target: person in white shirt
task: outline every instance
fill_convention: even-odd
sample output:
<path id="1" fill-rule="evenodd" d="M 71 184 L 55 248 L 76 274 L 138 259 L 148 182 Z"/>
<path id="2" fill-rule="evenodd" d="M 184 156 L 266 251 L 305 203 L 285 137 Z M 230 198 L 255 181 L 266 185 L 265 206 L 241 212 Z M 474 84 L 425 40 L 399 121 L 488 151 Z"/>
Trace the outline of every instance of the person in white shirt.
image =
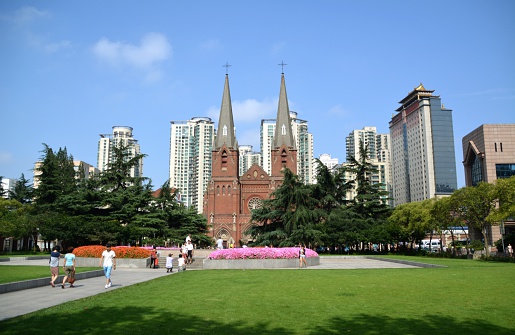
<path id="1" fill-rule="evenodd" d="M 166 265 L 167 273 L 172 272 L 173 272 L 173 254 L 170 253 L 166 259 Z"/>
<path id="2" fill-rule="evenodd" d="M 194 246 L 193 245 L 190 240 L 189 242 L 188 240 L 187 245 L 187 262 L 188 264 L 192 264 L 192 259 Z"/>
<path id="3" fill-rule="evenodd" d="M 222 250 L 223 248 L 223 239 L 221 238 L 220 237 L 217 241 L 217 248 L 218 250 Z"/>
<path id="4" fill-rule="evenodd" d="M 178 272 L 181 272 L 185 270 L 186 269 L 185 266 L 185 260 L 182 254 L 179 254 L 178 263 Z"/>
<path id="5" fill-rule="evenodd" d="M 105 289 L 106 289 L 112 286 L 111 275 L 111 271 L 116 269 L 116 256 L 115 251 L 111 250 L 111 246 L 108 242 L 108 244 L 106 244 L 106 250 L 103 251 L 100 261 L 100 265 L 99 266 L 103 267 L 104 273 L 106 277 L 106 282 Z"/>

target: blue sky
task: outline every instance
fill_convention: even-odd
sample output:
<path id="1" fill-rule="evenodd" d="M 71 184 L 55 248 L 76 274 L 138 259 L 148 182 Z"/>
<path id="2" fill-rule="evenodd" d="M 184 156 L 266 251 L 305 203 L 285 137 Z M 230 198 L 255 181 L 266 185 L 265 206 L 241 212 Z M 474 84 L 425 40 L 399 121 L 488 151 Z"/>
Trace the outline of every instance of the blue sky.
<path id="1" fill-rule="evenodd" d="M 55 1 L 0 1 L 0 176 L 17 179 L 22 173 L 31 180 L 33 164 L 40 158 L 44 142 L 55 150 L 65 146 L 74 158 L 95 165 L 99 134 L 110 133 L 114 125 L 131 126 L 144 154 L 144 173 L 158 188 L 168 177 L 170 120 L 187 120 L 196 116 L 209 116 L 217 123 L 227 62 L 231 64 L 229 76 L 238 143 L 251 145 L 259 152 L 259 120 L 276 116 L 282 61 L 287 64 L 284 69 L 290 109 L 309 122 L 309 131 L 314 134 L 315 158 L 326 152 L 341 162 L 345 160 L 345 138 L 352 130 L 374 125 L 380 134 L 389 132 L 388 124 L 401 99 L 421 83 L 440 97 L 446 108 L 453 110 L 458 186 L 464 186 L 461 140 L 463 136 L 484 123 L 515 123 L 515 1 L 369 1 L 269 1 Z"/>

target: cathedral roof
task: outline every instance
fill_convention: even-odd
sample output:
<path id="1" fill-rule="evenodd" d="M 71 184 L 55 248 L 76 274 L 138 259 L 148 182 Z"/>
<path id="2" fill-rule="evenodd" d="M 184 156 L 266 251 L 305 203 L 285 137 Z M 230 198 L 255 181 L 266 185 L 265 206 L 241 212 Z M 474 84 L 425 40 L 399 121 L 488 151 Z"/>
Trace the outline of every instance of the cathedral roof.
<path id="1" fill-rule="evenodd" d="M 232 107 L 229 85 L 228 75 L 226 74 L 225 82 L 220 113 L 217 132 L 216 136 L 215 147 L 218 148 L 222 147 L 225 144 L 228 148 L 237 149 L 238 145 L 236 140 L 234 126 Z"/>
<path id="2" fill-rule="evenodd" d="M 281 82 L 279 99 L 277 115 L 276 120 L 276 124 L 274 140 L 274 148 L 278 148 L 284 145 L 291 148 L 295 147 L 295 143 L 293 138 L 290 114 L 285 84 L 284 73 L 282 73 L 281 78 Z"/>

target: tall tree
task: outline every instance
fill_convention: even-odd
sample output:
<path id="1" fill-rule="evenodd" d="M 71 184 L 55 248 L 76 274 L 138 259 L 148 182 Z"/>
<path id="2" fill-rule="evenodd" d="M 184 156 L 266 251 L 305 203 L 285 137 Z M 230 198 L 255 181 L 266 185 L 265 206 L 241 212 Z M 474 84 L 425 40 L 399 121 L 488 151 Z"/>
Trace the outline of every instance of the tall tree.
<path id="1" fill-rule="evenodd" d="M 390 208 L 387 203 L 389 194 L 384 188 L 384 184 L 372 182 L 370 177 L 378 172 L 377 168 L 372 163 L 369 158 L 369 153 L 368 146 L 364 145 L 362 140 L 360 140 L 359 147 L 359 157 L 357 158 L 351 155 L 349 158 L 349 171 L 354 174 L 355 178 L 356 196 L 354 200 L 354 204 L 357 212 L 366 217 L 385 220 L 390 214 Z"/>
<path id="2" fill-rule="evenodd" d="M 256 239 L 256 243 L 261 245 L 288 246 L 299 244 L 304 244 L 308 245 L 314 240 L 319 240 L 321 235 L 320 230 L 315 227 L 320 218 L 319 214 L 316 209 L 319 202 L 312 195 L 312 188 L 300 181 L 297 175 L 293 174 L 291 170 L 285 168 L 283 181 L 281 185 L 271 194 L 270 198 L 265 200 L 262 208 L 253 210 L 251 220 L 259 224 L 251 227 L 248 232 Z"/>
<path id="3" fill-rule="evenodd" d="M 19 179 L 15 182 L 13 190 L 8 191 L 9 198 L 16 200 L 23 204 L 27 203 L 31 203 L 33 199 L 33 187 L 29 180 L 26 179 L 23 173 L 22 173 Z"/>
<path id="4" fill-rule="evenodd" d="M 495 191 L 495 185 L 489 183 L 481 182 L 474 186 L 464 187 L 454 192 L 451 197 L 451 208 L 456 213 L 457 217 L 466 222 L 469 228 L 469 231 L 474 230 L 480 231 L 483 238 L 485 248 L 486 256 L 490 257 L 490 229 L 492 224 L 497 224 L 499 223 L 489 219 L 489 215 L 494 212 L 498 201 L 497 195 Z"/>

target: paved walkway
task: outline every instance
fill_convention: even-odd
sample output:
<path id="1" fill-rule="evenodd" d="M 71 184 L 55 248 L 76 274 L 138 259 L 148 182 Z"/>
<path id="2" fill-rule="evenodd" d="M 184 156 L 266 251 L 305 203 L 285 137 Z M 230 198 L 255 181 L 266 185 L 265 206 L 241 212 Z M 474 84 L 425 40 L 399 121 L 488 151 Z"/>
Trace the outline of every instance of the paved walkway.
<path id="1" fill-rule="evenodd" d="M 0 321 L 26 314 L 42 309 L 58 305 L 62 303 L 87 297 L 103 293 L 123 287 L 146 281 L 152 280 L 159 277 L 176 274 L 176 271 L 172 274 L 166 273 L 165 269 L 138 269 L 118 268 L 112 272 L 113 287 L 105 289 L 105 276 L 95 277 L 76 281 L 75 288 L 69 288 L 68 283 L 64 291 L 58 284 L 54 289 L 50 285 L 41 287 L 5 293 L 0 295 Z M 412 264 L 404 264 L 385 261 L 374 259 L 355 257 L 321 257 L 320 261 L 320 265 L 308 267 L 307 269 L 361 269 L 384 268 L 414 268 L 419 267 Z M 48 266 L 48 260 L 18 260 L 7 262 L 0 262 L 0 272 L 1 270 L 1 265 L 33 265 Z"/>

